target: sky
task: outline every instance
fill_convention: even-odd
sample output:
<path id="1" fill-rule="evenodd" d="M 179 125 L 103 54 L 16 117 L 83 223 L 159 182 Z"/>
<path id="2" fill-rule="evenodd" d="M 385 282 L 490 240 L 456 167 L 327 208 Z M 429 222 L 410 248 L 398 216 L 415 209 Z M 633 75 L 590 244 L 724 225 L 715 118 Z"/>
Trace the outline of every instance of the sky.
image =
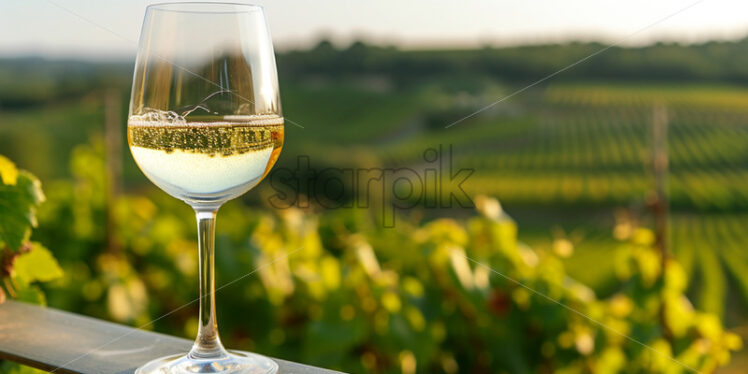
<path id="1" fill-rule="evenodd" d="M 496 46 L 576 40 L 641 45 L 656 41 L 695 42 L 718 39 L 737 39 L 748 35 L 748 0 L 642 0 L 613 1 L 597 0 L 462 0 L 458 1 L 426 0 L 282 0 L 264 1 L 258 0 L 252 2 L 264 6 L 276 49 L 283 50 L 309 47 L 325 37 L 342 46 L 360 38 L 377 44 L 395 45 L 408 49 L 445 47 L 476 47 L 488 45 Z M 53 57 L 106 58 L 133 58 L 146 5 L 160 1 L 138 0 L 0 0 L 0 56 L 39 55 Z M 652 27 L 630 35 L 654 23 Z"/>

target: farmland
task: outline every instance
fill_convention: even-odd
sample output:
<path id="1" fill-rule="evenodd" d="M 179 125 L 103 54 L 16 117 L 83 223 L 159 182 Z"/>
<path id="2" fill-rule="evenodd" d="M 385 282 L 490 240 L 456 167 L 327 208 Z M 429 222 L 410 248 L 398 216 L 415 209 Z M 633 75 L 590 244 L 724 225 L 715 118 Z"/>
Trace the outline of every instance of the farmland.
<path id="1" fill-rule="evenodd" d="M 745 326 L 748 297 L 748 87 L 721 81 L 593 80 L 550 81 L 501 102 L 524 84 L 481 73 L 405 80 L 376 71 L 336 76 L 317 72 L 281 75 L 281 92 L 286 123 L 286 145 L 276 168 L 295 168 L 298 156 L 308 156 L 313 170 L 328 168 L 423 168 L 425 149 L 441 149 L 456 168 L 474 171 L 462 186 L 469 196 L 488 195 L 498 198 L 506 212 L 517 222 L 519 240 L 540 251 L 556 251 L 559 243 L 572 243 L 573 251 L 562 256 L 568 274 L 606 297 L 618 290 L 619 274 L 616 261 L 622 241 L 617 240 L 631 223 L 652 228 L 654 218 L 648 203 L 654 183 L 652 168 L 653 107 L 661 106 L 667 111 L 669 173 L 667 179 L 670 213 L 669 247 L 686 272 L 689 298 L 698 308 L 721 316 L 728 327 Z M 89 199 L 105 210 L 100 178 L 102 161 L 90 155 L 103 147 L 105 109 L 104 95 L 113 91 L 119 95 L 122 126 L 129 87 L 129 68 L 86 68 L 108 79 L 102 82 L 86 78 L 81 67 L 71 79 L 87 82 L 69 87 L 63 73 L 54 71 L 17 82 L 30 82 L 24 91 L 5 84 L 0 93 L 0 152 L 39 176 L 52 201 L 63 198 L 73 201 Z M 133 163 L 125 145 L 124 129 L 116 134 L 122 144 L 123 173 L 121 183 L 126 193 L 155 198 L 165 217 L 158 226 L 160 243 L 172 243 L 171 231 L 190 240 L 179 220 L 192 220 L 187 209 L 155 190 Z M 78 241 L 48 245 L 69 266 L 78 266 L 76 254 L 98 255 L 100 248 L 83 250 L 94 243 L 95 229 L 91 224 L 47 231 L 46 236 L 64 241 L 71 234 Z M 100 285 L 92 280 L 85 290 L 50 291 L 50 304 L 74 310 L 78 303 L 88 302 L 82 313 L 103 316 Z M 431 209 L 417 203 L 414 208 L 399 211 L 405 224 L 423 225 L 440 217 L 463 219 L 475 213 L 472 208 Z M 261 214 L 274 210 L 265 200 L 274 191 L 265 182 L 243 199 Z M 235 234 L 260 225 L 233 206 Z M 377 227 L 378 247 L 399 246 L 391 232 Z M 343 211 L 319 226 L 346 230 L 350 227 L 338 223 L 354 213 Z M 356 186 L 345 185 L 341 199 L 354 199 Z M 170 268 L 158 277 L 190 278 Z M 82 207 L 70 214 L 102 219 Z M 167 255 L 189 263 L 172 245 Z M 149 214 L 156 215 L 154 205 L 137 199 Z M 67 181 L 78 183 L 72 193 L 59 187 Z M 15 91 L 24 93 L 15 101 L 7 100 Z M 139 246 L 135 233 L 128 231 L 126 236 Z M 233 267 L 219 264 L 219 274 Z M 88 177 L 98 181 L 90 184 L 80 183 Z M 47 212 L 63 208 L 49 205 Z M 169 331 L 183 329 L 175 324 Z M 325 210 L 315 205 L 314 213 Z"/>
<path id="2" fill-rule="evenodd" d="M 748 301 L 748 280 L 745 275 L 748 209 L 748 90 L 736 86 L 602 83 L 553 84 L 528 93 L 527 97 L 506 102 L 448 128 L 443 128 L 481 105 L 446 111 L 436 103 L 445 103 L 446 93 L 426 89 L 412 94 L 408 105 L 399 110 L 374 110 L 368 103 L 396 109 L 403 98 L 385 93 L 367 93 L 375 99 L 353 95 L 335 100 L 341 107 L 361 107 L 333 124 L 310 120 L 306 129 L 290 129 L 292 138 L 297 131 L 301 148 L 308 142 L 323 141 L 319 134 L 334 133 L 336 127 L 364 129 L 346 145 L 333 140 L 324 154 L 311 154 L 325 166 L 337 157 L 344 164 L 356 163 L 356 158 L 338 157 L 342 154 L 358 154 L 360 159 L 394 167 L 419 165 L 424 149 L 452 145 L 454 167 L 475 170 L 463 186 L 468 195 L 487 194 L 498 197 L 520 223 L 520 238 L 536 246 L 550 246 L 559 235 L 572 236 L 578 251 L 568 262 L 573 276 L 603 289 L 614 280 L 611 261 L 606 261 L 617 246 L 611 235 L 615 225 L 615 212 L 624 208 L 636 212 L 645 224 L 652 224 L 645 202 L 655 180 L 651 170 L 653 105 L 665 106 L 668 116 L 669 193 L 671 212 L 671 249 L 686 266 L 697 305 L 722 315 L 729 294 Z M 303 113 L 312 106 L 319 111 L 334 109 L 311 92 L 300 88 L 293 95 L 307 95 L 303 109 L 287 103 L 289 117 L 305 118 Z M 475 95 L 463 92 L 458 100 L 489 104 L 486 93 Z M 496 99 L 511 91 L 497 84 L 491 91 Z M 398 133 L 392 129 L 411 127 Z M 730 318 L 742 320 L 737 312 Z"/>
<path id="3" fill-rule="evenodd" d="M 602 260 L 618 245 L 611 237 L 616 209 L 633 208 L 641 212 L 644 221 L 650 218 L 643 207 L 648 191 L 652 188 L 651 159 L 652 107 L 656 102 L 667 107 L 669 119 L 668 151 L 670 162 L 669 182 L 673 253 L 686 265 L 694 285 L 692 292 L 699 305 L 716 312 L 723 313 L 726 297 L 733 293 L 748 301 L 748 279 L 745 274 L 748 213 L 748 113 L 748 90 L 732 86 L 690 85 L 683 87 L 652 84 L 558 84 L 531 91 L 527 96 L 506 102 L 451 127 L 443 128 L 474 108 L 463 103 L 485 103 L 511 91 L 498 83 L 478 95 L 462 92 L 456 100 L 447 92 L 428 87 L 393 93 L 387 86 L 374 91 L 367 82 L 296 84 L 283 87 L 286 116 L 305 128 L 288 125 L 288 148 L 281 157 L 281 165 L 293 165 L 298 154 L 308 154 L 317 168 L 336 163 L 364 167 L 369 163 L 397 167 L 417 165 L 425 148 L 452 145 L 455 167 L 475 170 L 463 187 L 470 196 L 485 194 L 496 196 L 520 222 L 520 238 L 536 246 L 549 246 L 560 231 L 573 236 L 578 252 L 568 260 L 572 275 L 604 290 L 604 285 L 612 281 L 611 263 Z M 90 134 L 101 133 L 102 111 L 95 95 L 87 95 L 78 101 L 32 110 L 24 109 L 6 114 L 0 128 L 3 134 L 3 151 L 17 158 L 20 164 L 50 178 L 59 176 L 64 167 L 49 160 L 65 160 L 70 145 L 88 141 Z M 127 185 L 139 186 L 143 181 L 125 153 Z M 21 129 L 40 134 L 34 137 L 20 136 Z M 45 153 L 23 151 L 32 147 Z M 70 131 L 79 127 L 85 131 Z"/>

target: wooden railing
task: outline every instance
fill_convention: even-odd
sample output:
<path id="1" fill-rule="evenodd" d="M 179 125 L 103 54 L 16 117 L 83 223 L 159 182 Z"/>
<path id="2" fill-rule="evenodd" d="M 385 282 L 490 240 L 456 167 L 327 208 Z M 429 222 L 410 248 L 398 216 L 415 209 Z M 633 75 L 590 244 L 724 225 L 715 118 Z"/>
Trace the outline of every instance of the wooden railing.
<path id="1" fill-rule="evenodd" d="M 13 361 L 37 368 L 57 373 L 96 374 L 131 374 L 139 366 L 155 358 L 188 351 L 192 344 L 191 341 L 162 334 L 150 332 L 57 310 L 14 301 L 6 301 L 0 305 L 0 359 Z M 314 367 L 278 359 L 274 359 L 280 366 L 279 374 L 331 374 L 339 372 Z"/>

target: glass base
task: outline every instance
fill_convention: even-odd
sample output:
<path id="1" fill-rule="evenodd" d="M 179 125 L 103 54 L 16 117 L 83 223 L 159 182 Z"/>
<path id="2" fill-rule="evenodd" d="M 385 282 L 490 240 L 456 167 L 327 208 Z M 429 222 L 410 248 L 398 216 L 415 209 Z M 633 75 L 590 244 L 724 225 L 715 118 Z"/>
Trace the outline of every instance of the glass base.
<path id="1" fill-rule="evenodd" d="M 189 357 L 189 355 L 181 354 L 159 358 L 149 362 L 136 370 L 134 374 L 183 374 L 206 373 L 239 374 L 276 374 L 278 371 L 278 366 L 276 362 L 264 356 L 252 353 L 239 351 L 230 351 L 227 355 L 214 359 L 201 359 Z"/>

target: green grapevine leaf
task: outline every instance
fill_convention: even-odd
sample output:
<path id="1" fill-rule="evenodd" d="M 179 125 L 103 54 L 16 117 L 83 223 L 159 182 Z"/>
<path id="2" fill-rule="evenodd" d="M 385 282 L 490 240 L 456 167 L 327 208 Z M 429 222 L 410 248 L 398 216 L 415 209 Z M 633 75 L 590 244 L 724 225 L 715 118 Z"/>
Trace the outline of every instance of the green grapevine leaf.
<path id="1" fill-rule="evenodd" d="M 44 195 L 41 189 L 41 185 L 37 178 L 25 171 L 16 172 L 15 184 L 6 184 L 7 181 L 11 181 L 10 177 L 5 177 L 10 174 L 8 165 L 4 162 L 0 167 L 3 181 L 0 185 L 0 227 L 0 241 L 4 242 L 12 252 L 17 252 L 30 233 L 31 228 L 36 225 L 36 210 L 39 204 L 44 201 Z"/>
<path id="2" fill-rule="evenodd" d="M 46 305 L 46 300 L 45 296 L 43 292 L 38 286 L 34 285 L 20 285 L 15 291 L 16 295 L 15 299 L 21 301 L 34 304 L 41 305 Z"/>
<path id="3" fill-rule="evenodd" d="M 30 284 L 31 282 L 38 281 L 44 282 L 54 280 L 62 276 L 63 272 L 57 261 L 48 249 L 44 248 L 41 244 L 34 242 L 30 251 L 19 255 L 14 264 L 14 268 L 15 278 L 25 284 Z"/>
<path id="4" fill-rule="evenodd" d="M 18 171 L 14 163 L 4 156 L 0 155 L 0 183 L 7 185 L 15 185 L 17 180 Z"/>

